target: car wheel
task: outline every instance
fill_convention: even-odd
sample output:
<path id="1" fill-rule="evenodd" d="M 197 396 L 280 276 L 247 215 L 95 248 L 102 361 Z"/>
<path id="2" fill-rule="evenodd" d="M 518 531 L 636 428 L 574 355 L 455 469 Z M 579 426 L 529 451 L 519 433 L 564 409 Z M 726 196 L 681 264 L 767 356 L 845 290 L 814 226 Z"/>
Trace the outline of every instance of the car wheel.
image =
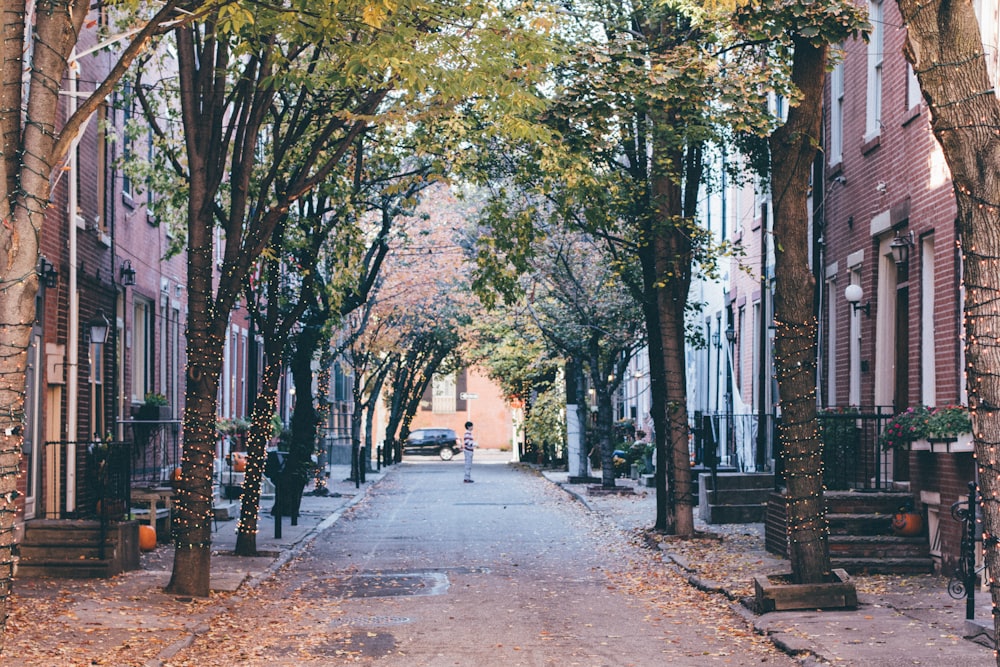
<path id="1" fill-rule="evenodd" d="M 439 450 L 439 455 L 442 460 L 447 461 L 451 460 L 454 456 L 454 453 L 451 447 L 445 446 Z"/>

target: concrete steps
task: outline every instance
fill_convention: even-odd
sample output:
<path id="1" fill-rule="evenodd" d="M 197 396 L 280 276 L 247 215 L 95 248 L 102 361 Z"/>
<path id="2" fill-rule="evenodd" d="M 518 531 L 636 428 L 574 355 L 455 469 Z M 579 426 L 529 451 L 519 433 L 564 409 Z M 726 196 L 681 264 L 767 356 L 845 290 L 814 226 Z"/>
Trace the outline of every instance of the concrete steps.
<path id="1" fill-rule="evenodd" d="M 109 523 L 103 545 L 103 554 L 101 547 L 100 523 L 95 520 L 35 520 L 26 522 L 24 536 L 18 546 L 17 577 L 105 578 L 139 567 L 138 522 L 133 521 Z"/>
<path id="2" fill-rule="evenodd" d="M 904 537 L 894 535 L 892 529 L 893 516 L 912 496 L 905 492 L 845 492 L 835 491 L 825 493 L 829 531 L 829 549 L 832 567 L 845 569 L 849 574 L 906 574 L 929 573 L 933 571 L 933 561 L 930 557 L 928 536 Z M 785 499 L 779 494 L 772 494 L 769 500 L 765 534 L 765 542 L 767 550 L 787 557 L 787 537 L 785 533 Z"/>
<path id="3" fill-rule="evenodd" d="M 760 523 L 765 521 L 768 499 L 773 492 L 774 482 L 774 474 L 726 472 L 714 476 L 710 473 L 702 473 L 698 474 L 699 512 L 700 518 L 708 524 L 747 523 Z"/>

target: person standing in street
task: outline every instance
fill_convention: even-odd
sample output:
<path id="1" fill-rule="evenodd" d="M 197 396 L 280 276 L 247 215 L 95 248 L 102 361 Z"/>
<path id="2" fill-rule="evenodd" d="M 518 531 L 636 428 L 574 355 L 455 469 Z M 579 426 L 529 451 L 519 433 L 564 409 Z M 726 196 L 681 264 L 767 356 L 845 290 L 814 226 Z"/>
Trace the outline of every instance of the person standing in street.
<path id="1" fill-rule="evenodd" d="M 472 432 L 473 426 L 473 422 L 469 421 L 465 423 L 465 431 L 463 439 L 464 461 L 465 462 L 464 477 L 464 483 L 472 483 L 471 474 L 474 448 L 475 444 Z"/>

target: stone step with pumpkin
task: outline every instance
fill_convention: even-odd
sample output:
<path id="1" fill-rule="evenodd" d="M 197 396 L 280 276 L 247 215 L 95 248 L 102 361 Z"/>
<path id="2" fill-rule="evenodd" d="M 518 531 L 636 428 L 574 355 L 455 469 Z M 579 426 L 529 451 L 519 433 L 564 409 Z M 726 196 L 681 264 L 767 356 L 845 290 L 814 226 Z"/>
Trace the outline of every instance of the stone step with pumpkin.
<path id="1" fill-rule="evenodd" d="M 827 491 L 825 497 L 829 530 L 829 548 L 832 566 L 846 570 L 849 574 L 899 574 L 928 573 L 933 570 L 928 538 L 919 514 L 909 515 L 903 519 L 895 520 L 900 508 L 912 506 L 912 495 L 905 492 L 877 492 Z M 767 551 L 787 557 L 787 539 L 785 531 L 785 500 L 781 494 L 773 494 L 769 500 L 765 538 Z M 899 531 L 912 533 L 904 535 Z"/>

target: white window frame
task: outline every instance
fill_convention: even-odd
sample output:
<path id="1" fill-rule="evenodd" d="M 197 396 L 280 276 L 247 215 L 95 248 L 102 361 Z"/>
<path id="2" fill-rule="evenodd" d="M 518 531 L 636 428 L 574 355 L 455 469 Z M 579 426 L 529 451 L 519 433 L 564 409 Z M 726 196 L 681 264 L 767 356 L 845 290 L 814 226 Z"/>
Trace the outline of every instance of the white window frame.
<path id="1" fill-rule="evenodd" d="M 921 255 L 920 260 L 921 268 L 920 285 L 921 319 L 920 323 L 921 367 L 921 401 L 924 405 L 937 406 L 936 389 L 936 360 L 935 319 L 934 315 L 935 303 L 935 274 L 934 265 L 935 255 L 934 236 L 927 236 L 921 240 Z"/>
<path id="2" fill-rule="evenodd" d="M 907 87 L 906 91 L 907 97 L 907 110 L 912 112 L 920 106 L 922 99 L 922 95 L 916 75 L 911 64 L 907 63 Z"/>
<path id="3" fill-rule="evenodd" d="M 446 375 L 442 375 L 436 374 L 432 376 L 432 412 L 435 414 L 455 414 L 457 405 L 457 373 L 451 373 Z"/>
<path id="4" fill-rule="evenodd" d="M 90 342 L 89 344 L 91 407 L 90 421 L 93 432 L 90 436 L 95 440 L 100 440 L 106 435 L 105 412 L 104 377 L 105 376 L 104 359 L 105 343 Z"/>
<path id="5" fill-rule="evenodd" d="M 152 360 L 154 355 L 153 340 L 153 302 L 136 296 L 133 303 L 132 342 L 132 396 L 133 402 L 143 402 L 147 393 L 154 391 L 152 372 Z"/>
<path id="6" fill-rule="evenodd" d="M 849 360 L 848 405 L 855 406 L 860 406 L 861 396 L 861 322 L 860 318 L 861 312 L 848 303 L 850 310 Z M 853 285 L 861 285 L 860 265 L 850 268 L 848 284 Z"/>
<path id="7" fill-rule="evenodd" d="M 881 134 L 883 78 L 884 44 L 883 0 L 869 0 L 869 18 L 872 28 L 868 44 L 867 75 L 866 126 L 865 143 L 872 141 Z"/>
<path id="8" fill-rule="evenodd" d="M 844 103 L 844 64 L 841 60 L 834 67 L 830 74 L 831 90 L 831 122 L 829 148 L 829 165 L 841 164 L 843 157 Z"/>

